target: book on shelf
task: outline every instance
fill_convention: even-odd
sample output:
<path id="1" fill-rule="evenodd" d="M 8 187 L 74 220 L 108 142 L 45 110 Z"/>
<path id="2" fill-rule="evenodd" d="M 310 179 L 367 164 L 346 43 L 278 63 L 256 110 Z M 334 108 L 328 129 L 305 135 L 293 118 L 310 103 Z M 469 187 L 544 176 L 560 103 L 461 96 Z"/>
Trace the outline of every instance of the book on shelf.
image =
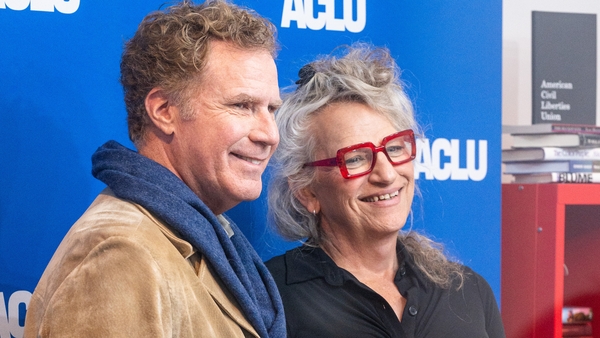
<path id="1" fill-rule="evenodd" d="M 502 133 L 515 135 L 524 134 L 541 134 L 558 133 L 581 134 L 600 134 L 600 126 L 583 124 L 548 123 L 539 123 L 541 124 L 523 125 L 502 125 Z"/>
<path id="2" fill-rule="evenodd" d="M 512 147 L 518 148 L 529 147 L 569 147 L 588 146 L 586 147 L 600 146 L 600 134 L 580 134 L 559 133 L 555 134 L 520 134 L 512 136 Z"/>
<path id="3" fill-rule="evenodd" d="M 577 306 L 566 306 L 562 308 L 562 323 L 574 323 L 591 322 L 593 318 L 593 310 L 591 307 Z"/>
<path id="4" fill-rule="evenodd" d="M 600 161 L 570 160 L 564 161 L 537 161 L 515 162 L 509 162 L 505 163 L 504 174 L 521 174 L 536 173 L 559 172 L 600 172 Z"/>
<path id="5" fill-rule="evenodd" d="M 600 160 L 600 147 L 587 148 L 569 147 L 538 147 L 536 148 L 520 148 L 506 149 L 502 150 L 502 162 L 531 161 L 572 160 L 585 160 L 596 161 Z"/>
<path id="6" fill-rule="evenodd" d="M 593 312 L 591 307 L 583 307 L 565 306 L 562 310 L 562 337 L 592 337 L 592 324 Z"/>
<path id="7" fill-rule="evenodd" d="M 554 122 L 592 124 L 596 123 L 597 53 L 597 17 L 595 13 L 576 13 L 531 11 L 531 58 L 532 120 L 532 124 Z"/>
<path id="8" fill-rule="evenodd" d="M 514 183 L 528 184 L 545 183 L 585 183 L 583 184 L 592 183 L 600 183 L 600 173 L 597 172 L 593 173 L 582 173 L 560 172 L 552 172 L 550 173 L 543 173 L 521 174 L 512 174 L 514 178 Z"/>

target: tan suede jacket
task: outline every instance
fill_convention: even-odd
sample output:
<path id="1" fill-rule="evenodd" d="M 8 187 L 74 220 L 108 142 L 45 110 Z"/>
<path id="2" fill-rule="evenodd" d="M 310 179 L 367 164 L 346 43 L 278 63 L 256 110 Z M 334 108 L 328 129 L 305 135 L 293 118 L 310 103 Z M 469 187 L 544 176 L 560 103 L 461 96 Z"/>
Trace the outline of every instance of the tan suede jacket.
<path id="1" fill-rule="evenodd" d="M 117 198 L 106 188 L 70 230 L 58 248 L 37 285 L 27 309 L 24 337 L 212 337 L 259 337 L 238 308 L 236 301 L 222 285 L 220 280 L 214 275 L 210 266 L 193 248 L 189 243 L 179 238 L 161 221 L 157 219 L 141 206 Z"/>

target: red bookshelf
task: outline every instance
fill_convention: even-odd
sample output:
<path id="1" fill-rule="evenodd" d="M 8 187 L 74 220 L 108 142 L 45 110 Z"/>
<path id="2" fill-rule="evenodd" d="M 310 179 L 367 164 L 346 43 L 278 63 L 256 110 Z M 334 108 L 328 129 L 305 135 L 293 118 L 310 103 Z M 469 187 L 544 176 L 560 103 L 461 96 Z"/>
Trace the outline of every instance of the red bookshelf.
<path id="1" fill-rule="evenodd" d="M 502 217 L 501 310 L 507 337 L 516 338 L 535 338 L 562 337 L 561 311 L 563 306 L 591 306 L 596 316 L 600 315 L 600 232 L 600 184 L 502 184 Z M 592 322 L 594 335 L 600 337 L 600 318 L 595 318 Z"/>

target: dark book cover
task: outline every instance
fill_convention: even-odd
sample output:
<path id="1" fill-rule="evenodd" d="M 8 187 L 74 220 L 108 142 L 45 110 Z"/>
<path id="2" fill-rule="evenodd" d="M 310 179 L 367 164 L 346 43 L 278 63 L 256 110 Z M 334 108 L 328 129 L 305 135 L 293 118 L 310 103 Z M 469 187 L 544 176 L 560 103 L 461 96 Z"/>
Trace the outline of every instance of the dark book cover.
<path id="1" fill-rule="evenodd" d="M 565 13 L 532 11 L 532 123 L 567 123 L 596 125 L 596 14 Z"/>

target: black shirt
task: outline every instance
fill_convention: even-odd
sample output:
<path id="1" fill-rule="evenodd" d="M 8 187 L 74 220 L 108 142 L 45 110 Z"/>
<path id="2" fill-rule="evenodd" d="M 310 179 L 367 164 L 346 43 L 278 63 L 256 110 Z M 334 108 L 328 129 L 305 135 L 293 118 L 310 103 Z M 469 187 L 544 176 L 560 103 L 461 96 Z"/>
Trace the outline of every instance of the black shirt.
<path id="1" fill-rule="evenodd" d="M 489 337 L 494 338 L 505 337 L 504 331 L 496 301 L 489 285 L 482 277 L 465 266 L 466 276 L 464 285 L 458 292 L 455 287 L 448 290 L 439 288 L 428 282 L 413 266 L 411 257 L 407 256 L 401 246 L 398 251 L 400 266 L 395 277 L 395 283 L 399 291 L 407 300 L 401 323 L 385 299 L 355 278 L 352 274 L 336 265 L 333 261 L 322 249 L 303 246 L 289 251 L 283 255 L 275 257 L 266 263 L 274 277 L 282 297 L 287 321 L 288 337 L 300 338 L 337 337 L 343 338 L 362 337 L 381 337 L 482 338 Z"/>

